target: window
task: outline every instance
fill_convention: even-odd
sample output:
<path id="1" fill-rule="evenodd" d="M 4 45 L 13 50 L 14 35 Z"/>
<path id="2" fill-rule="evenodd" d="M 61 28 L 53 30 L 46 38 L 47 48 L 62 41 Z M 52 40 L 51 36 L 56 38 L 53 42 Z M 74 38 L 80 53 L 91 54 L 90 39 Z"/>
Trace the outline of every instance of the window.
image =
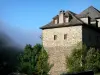
<path id="1" fill-rule="evenodd" d="M 55 21 L 55 24 L 57 24 L 57 18 Z"/>
<path id="2" fill-rule="evenodd" d="M 67 34 L 64 34 L 64 39 L 67 39 Z"/>
<path id="3" fill-rule="evenodd" d="M 69 18 L 67 18 L 69 17 L 65 18 L 65 22 L 68 22 Z"/>
<path id="4" fill-rule="evenodd" d="M 57 39 L 57 35 L 54 35 L 54 40 L 56 40 Z"/>

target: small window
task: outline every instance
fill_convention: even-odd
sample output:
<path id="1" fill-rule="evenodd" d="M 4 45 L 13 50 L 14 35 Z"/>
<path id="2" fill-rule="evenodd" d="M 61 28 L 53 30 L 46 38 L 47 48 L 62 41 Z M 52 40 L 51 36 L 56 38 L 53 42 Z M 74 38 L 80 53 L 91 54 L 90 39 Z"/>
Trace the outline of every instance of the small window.
<path id="1" fill-rule="evenodd" d="M 64 39 L 67 39 L 67 34 L 64 34 Z"/>
<path id="2" fill-rule="evenodd" d="M 69 17 L 65 18 L 65 22 L 69 22 L 68 21 L 69 18 L 67 18 Z"/>
<path id="3" fill-rule="evenodd" d="M 57 18 L 55 21 L 55 24 L 57 24 Z"/>
<path id="4" fill-rule="evenodd" d="M 54 40 L 56 40 L 57 39 L 57 35 L 54 35 Z"/>

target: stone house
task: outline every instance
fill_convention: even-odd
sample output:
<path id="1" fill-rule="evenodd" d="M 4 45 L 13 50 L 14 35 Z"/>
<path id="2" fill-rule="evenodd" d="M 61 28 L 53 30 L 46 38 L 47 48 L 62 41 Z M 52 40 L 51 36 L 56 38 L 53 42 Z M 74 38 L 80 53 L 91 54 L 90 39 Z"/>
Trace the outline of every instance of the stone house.
<path id="1" fill-rule="evenodd" d="M 79 14 L 74 13 L 71 11 L 67 11 L 61 10 L 58 15 L 54 16 L 51 22 L 39 28 L 42 29 L 43 44 L 45 49 L 46 49 L 49 55 L 49 61 L 52 65 L 53 62 L 54 65 L 51 70 L 50 73 L 52 75 L 59 75 L 65 71 L 66 71 L 65 63 L 65 59 L 66 55 L 69 55 L 70 54 L 72 49 L 77 45 L 77 43 L 81 42 L 87 45 L 87 47 L 91 47 L 100 48 L 100 28 L 99 30 L 100 26 L 100 11 L 92 6 L 89 7 Z"/>

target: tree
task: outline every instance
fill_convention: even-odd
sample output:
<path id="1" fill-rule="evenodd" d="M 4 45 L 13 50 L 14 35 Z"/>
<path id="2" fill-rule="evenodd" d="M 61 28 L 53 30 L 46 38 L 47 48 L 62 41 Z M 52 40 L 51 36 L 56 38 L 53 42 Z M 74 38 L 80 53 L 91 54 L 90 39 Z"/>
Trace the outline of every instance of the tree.
<path id="1" fill-rule="evenodd" d="M 83 71 L 92 70 L 95 72 L 96 72 L 100 71 L 100 65 L 99 67 L 100 61 L 100 51 L 93 48 L 87 49 L 88 48 L 84 45 L 83 44 L 82 48 L 77 48 L 73 49 L 72 54 L 70 56 L 66 58 L 66 66 L 70 73 L 71 72 L 79 72 Z"/>
<path id="2" fill-rule="evenodd" d="M 38 44 L 37 44 L 33 47 L 30 45 L 26 45 L 25 50 L 24 48 L 24 53 L 19 56 L 20 64 L 20 66 L 18 70 L 19 70 L 19 72 L 25 73 L 29 75 L 40 75 L 41 72 L 41 75 L 45 75 L 43 74 L 47 75 L 47 74 L 49 71 L 51 67 L 49 66 L 48 59 L 48 55 L 46 51 L 44 49 L 42 45 Z"/>
<path id="3" fill-rule="evenodd" d="M 19 72 L 28 74 L 32 74 L 31 69 L 32 71 L 33 64 L 30 63 L 32 63 L 32 59 L 30 58 L 33 58 L 32 54 L 32 50 L 33 50 L 31 45 L 26 45 L 24 50 L 23 55 L 22 53 L 19 57 L 20 65 L 20 67 L 18 67 Z"/>
<path id="4" fill-rule="evenodd" d="M 48 75 L 48 73 L 53 65 L 54 64 L 50 65 L 48 62 L 48 55 L 46 51 L 45 51 L 43 47 L 42 49 L 39 56 L 36 68 L 37 68 L 38 74 L 39 75 Z"/>

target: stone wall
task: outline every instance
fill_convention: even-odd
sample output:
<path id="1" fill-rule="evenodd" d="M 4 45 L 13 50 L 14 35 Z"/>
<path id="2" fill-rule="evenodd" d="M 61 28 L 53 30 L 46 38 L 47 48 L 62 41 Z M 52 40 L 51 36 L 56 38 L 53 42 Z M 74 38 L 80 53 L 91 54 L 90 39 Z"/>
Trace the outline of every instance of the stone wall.
<path id="1" fill-rule="evenodd" d="M 68 47 L 66 46 L 71 46 L 77 43 L 81 40 L 82 36 L 82 26 L 70 26 L 72 27 L 68 27 L 56 28 L 48 29 L 44 29 L 42 33 L 43 39 L 43 43 L 44 47 L 52 47 L 59 46 L 63 46 Z M 67 39 L 64 39 L 64 34 L 67 34 Z M 55 41 L 54 39 L 54 35 L 57 35 L 57 39 Z"/>
<path id="2" fill-rule="evenodd" d="M 65 58 L 67 54 L 68 56 L 71 52 L 71 51 L 78 42 L 82 41 L 82 26 L 74 26 L 70 27 L 65 27 L 59 28 L 45 29 L 43 31 L 43 43 L 44 47 L 47 51 L 49 55 L 49 60 L 50 64 L 54 64 L 54 65 L 51 70 L 50 73 L 52 75 L 59 75 L 65 71 L 66 71 L 66 67 Z M 64 34 L 67 34 L 67 39 L 64 39 Z M 54 39 L 54 35 L 57 35 L 57 39 L 55 41 Z"/>
<path id="3" fill-rule="evenodd" d="M 100 32 L 97 31 L 93 29 L 83 26 L 82 31 L 82 38 L 83 44 L 84 42 L 87 46 L 92 47 L 100 48 Z"/>

